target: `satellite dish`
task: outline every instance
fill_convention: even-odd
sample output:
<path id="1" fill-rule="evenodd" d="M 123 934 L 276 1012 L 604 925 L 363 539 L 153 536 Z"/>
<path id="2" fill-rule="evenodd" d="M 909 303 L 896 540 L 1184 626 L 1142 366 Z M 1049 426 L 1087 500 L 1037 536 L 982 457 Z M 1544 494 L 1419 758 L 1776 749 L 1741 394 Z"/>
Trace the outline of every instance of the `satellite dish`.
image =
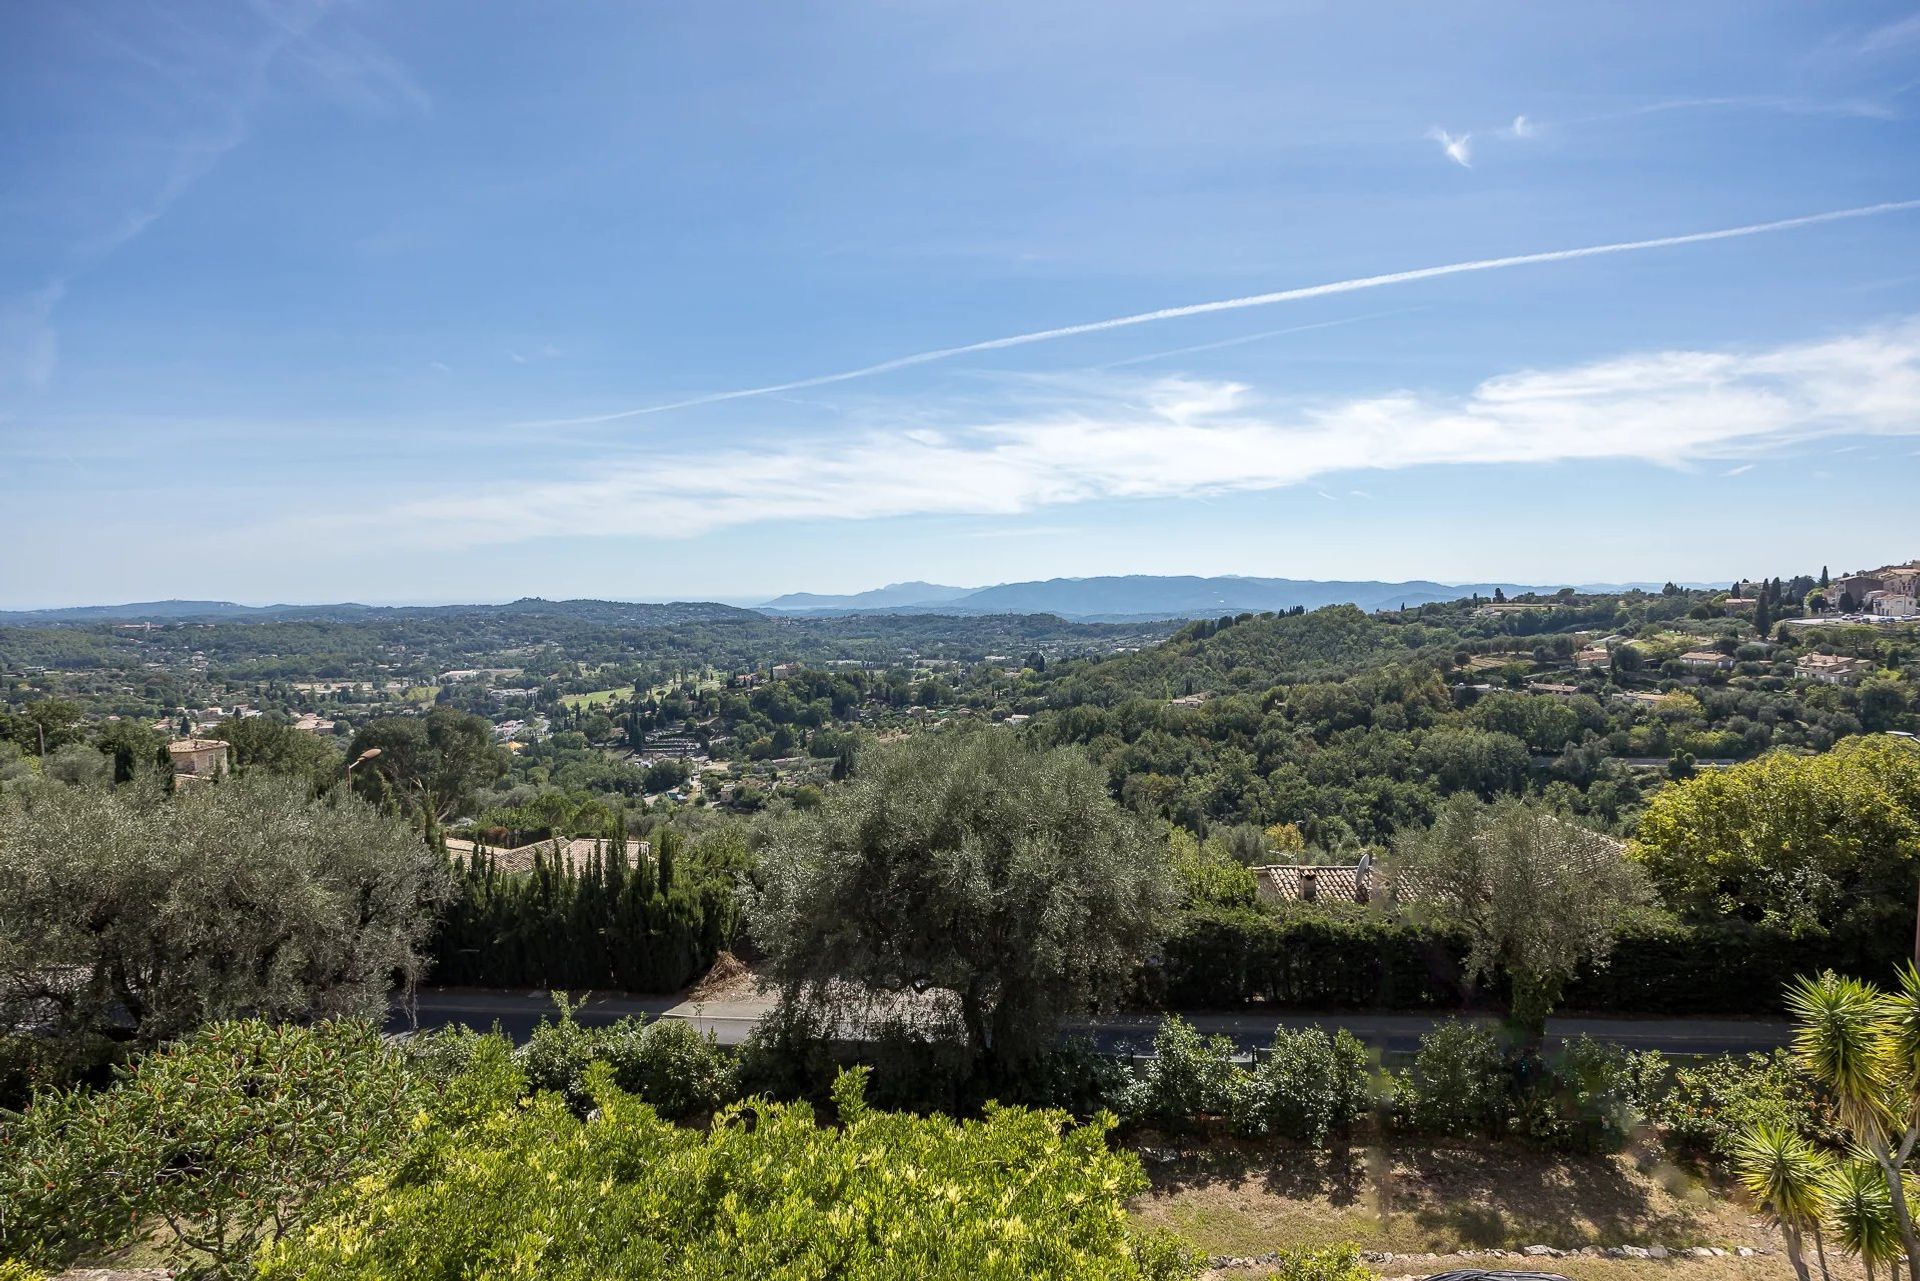
<path id="1" fill-rule="evenodd" d="M 1369 871 L 1372 865 L 1372 856 L 1370 851 L 1362 853 L 1357 865 L 1356 871 L 1363 874 Z"/>

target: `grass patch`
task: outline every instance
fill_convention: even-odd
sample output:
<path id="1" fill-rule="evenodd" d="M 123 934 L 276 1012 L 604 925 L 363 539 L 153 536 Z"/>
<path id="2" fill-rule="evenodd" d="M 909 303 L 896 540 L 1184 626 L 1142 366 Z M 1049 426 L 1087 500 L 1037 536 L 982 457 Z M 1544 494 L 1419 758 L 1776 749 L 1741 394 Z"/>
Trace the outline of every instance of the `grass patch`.
<path id="1" fill-rule="evenodd" d="M 609 704 L 616 700 L 628 697 L 632 691 L 628 688 L 619 688 L 564 695 L 559 700 L 570 709 L 590 708 Z"/>
<path id="2" fill-rule="evenodd" d="M 1343 1151 L 1256 1148 L 1216 1142 L 1172 1161 L 1145 1162 L 1153 1187 L 1129 1207 L 1142 1223 L 1172 1229 L 1210 1255 L 1255 1256 L 1272 1251 L 1310 1249 L 1351 1240 L 1364 1250 L 1440 1256 L 1430 1263 L 1396 1259 L 1381 1269 L 1386 1276 L 1421 1275 L 1466 1265 L 1557 1272 L 1579 1281 L 1645 1276 L 1651 1266 L 1677 1281 L 1751 1281 L 1792 1275 L 1783 1255 L 1706 1260 L 1676 1259 L 1664 1264 L 1596 1258 L 1469 1260 L 1448 1258 L 1463 1250 L 1516 1249 L 1537 1244 L 1566 1249 L 1620 1245 L 1778 1247 L 1778 1238 L 1755 1213 L 1722 1189 L 1661 1161 L 1631 1156 L 1576 1158 L 1505 1146 L 1354 1148 Z"/>

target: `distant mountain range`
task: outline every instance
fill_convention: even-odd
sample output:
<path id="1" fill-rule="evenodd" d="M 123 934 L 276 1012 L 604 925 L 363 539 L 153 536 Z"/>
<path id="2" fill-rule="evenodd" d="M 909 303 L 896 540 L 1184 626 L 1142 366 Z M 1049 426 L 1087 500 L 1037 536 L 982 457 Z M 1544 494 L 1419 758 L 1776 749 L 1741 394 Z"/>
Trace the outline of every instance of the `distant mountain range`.
<path id="1" fill-rule="evenodd" d="M 1523 584 L 1299 580 L 1279 578 L 1130 575 L 1055 579 L 970 588 L 911 581 L 848 595 L 791 593 L 750 609 L 712 602 L 641 603 L 597 600 L 551 601 L 528 597 L 508 603 L 431 606 L 372 606 L 354 603 L 248 606 L 226 601 L 176 600 L 0 612 L 0 626 L 75 626 L 112 623 L 339 621 L 468 614 L 539 614 L 596 623 L 644 627 L 748 616 L 829 617 L 858 614 L 1051 615 L 1074 622 L 1123 622 L 1214 617 L 1224 614 L 1352 604 L 1369 611 L 1453 600 L 1471 595 L 1551 593 L 1560 587 Z M 1657 583 L 1575 584 L 1581 592 L 1658 591 Z"/>
<path id="2" fill-rule="evenodd" d="M 891 584 L 852 595 L 826 595 L 802 592 L 783 595 L 759 607 L 765 610 L 784 612 L 871 612 L 881 610 L 930 606 L 970 596 L 981 589 L 946 586 L 918 581 Z"/>
<path id="3" fill-rule="evenodd" d="M 1302 606 L 1312 610 L 1330 604 L 1354 604 L 1368 611 L 1459 599 L 1476 593 L 1490 597 L 1497 588 L 1509 595 L 1530 592 L 1552 593 L 1561 586 L 1490 583 L 1447 584 L 1431 581 L 1339 581 L 1231 576 L 1127 576 L 1060 578 L 971 589 L 923 583 L 902 583 L 851 595 L 788 594 L 767 602 L 759 608 L 777 614 L 824 615 L 855 613 L 1047 613 L 1074 620 L 1097 621 L 1209 617 L 1229 613 L 1276 611 Z M 1662 583 L 1572 585 L 1584 592 L 1658 591 Z"/>

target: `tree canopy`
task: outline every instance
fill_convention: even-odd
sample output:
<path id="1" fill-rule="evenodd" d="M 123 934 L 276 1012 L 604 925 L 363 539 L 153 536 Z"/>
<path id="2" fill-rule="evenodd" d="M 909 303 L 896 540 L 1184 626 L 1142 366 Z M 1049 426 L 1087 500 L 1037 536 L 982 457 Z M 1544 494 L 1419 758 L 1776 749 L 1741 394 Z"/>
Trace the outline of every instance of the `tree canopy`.
<path id="1" fill-rule="evenodd" d="M 1540 807 L 1509 798 L 1487 806 L 1460 797 L 1444 807 L 1431 829 L 1401 838 L 1397 859 L 1419 896 L 1464 930 L 1469 940 L 1468 971 L 1485 981 L 1504 971 L 1511 983 L 1513 1021 L 1530 1040 L 1540 1037 L 1546 1016 L 1581 966 L 1606 958 L 1625 915 L 1648 897 L 1641 871 L 1624 857 L 1621 843 Z"/>
<path id="2" fill-rule="evenodd" d="M 1110 799 L 1102 777 L 1077 749 L 1033 750 L 1003 731 L 921 736 L 863 755 L 854 780 L 829 794 L 821 808 L 800 814 L 767 850 L 749 910 L 752 932 L 768 956 L 768 971 L 791 1001 L 817 1001 L 862 1017 L 884 1011 L 891 995 L 911 990 L 942 993 L 941 1016 L 957 1022 L 981 1070 L 1007 1070 L 1051 1042 L 1058 1020 L 1113 999 L 1160 942 L 1176 892 L 1164 843 Z"/>
<path id="3" fill-rule="evenodd" d="M 169 798 L 152 787 L 73 787 L 45 780 L 10 790 L 0 801 L 0 1040 L 32 1031 L 54 1034 L 50 1043 L 78 1046 L 88 1038 L 126 1033 L 149 1045 L 181 1035 L 211 1020 L 252 1013 L 271 1018 L 382 1013 L 394 973 L 411 977 L 446 881 L 445 862 L 397 820 L 353 799 L 314 800 L 298 780 L 261 775 L 186 790 Z"/>
<path id="4" fill-rule="evenodd" d="M 367 799 L 394 802 L 432 831 L 458 813 L 478 788 L 504 775 L 508 767 L 507 754 L 495 741 L 491 724 L 476 715 L 436 707 L 424 716 L 388 717 L 371 722 L 354 737 L 348 752 L 349 761 L 361 761 L 353 775 L 354 787 Z"/>
<path id="5" fill-rule="evenodd" d="M 1697 914 L 1739 916 L 1791 925 L 1835 925 L 1846 913 L 1888 906 L 1911 910 L 1915 861 L 1920 857 L 1920 747 L 1886 735 L 1847 739 L 1825 754 L 1808 757 L 1779 752 L 1728 769 L 1701 773 L 1656 794 L 1642 818 L 1634 850 L 1671 908 Z"/>

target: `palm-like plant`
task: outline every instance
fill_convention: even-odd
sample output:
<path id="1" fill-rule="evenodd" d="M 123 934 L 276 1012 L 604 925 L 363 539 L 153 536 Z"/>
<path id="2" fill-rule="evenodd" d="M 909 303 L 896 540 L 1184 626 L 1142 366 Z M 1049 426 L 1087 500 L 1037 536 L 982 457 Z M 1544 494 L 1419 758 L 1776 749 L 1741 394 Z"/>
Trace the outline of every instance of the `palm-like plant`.
<path id="1" fill-rule="evenodd" d="M 1868 1158 L 1857 1158 L 1838 1164 L 1828 1173 L 1826 1191 L 1826 1221 L 1839 1242 L 1864 1262 L 1868 1281 L 1875 1280 L 1877 1265 L 1885 1263 L 1896 1278 L 1902 1249 L 1897 1218 L 1894 1214 L 1890 1187 L 1878 1162 Z"/>
<path id="2" fill-rule="evenodd" d="M 1920 1138 L 1920 975 L 1910 963 L 1899 974 L 1899 990 L 1890 994 L 1859 980 L 1829 974 L 1797 980 L 1788 991 L 1788 1007 L 1800 1024 L 1793 1047 L 1805 1068 L 1834 1094 L 1840 1117 L 1857 1144 L 1881 1170 L 1910 1275 L 1920 1279 L 1920 1237 L 1916 1237 L 1904 1181 L 1906 1167 Z"/>
<path id="3" fill-rule="evenodd" d="M 1832 1158 L 1790 1130 L 1779 1126 L 1757 1125 L 1741 1137 L 1735 1153 L 1735 1169 L 1746 1191 L 1775 1218 L 1785 1238 L 1788 1256 L 1800 1281 L 1811 1281 L 1804 1255 L 1805 1234 L 1811 1229 L 1818 1241 L 1819 1223 L 1827 1207 Z M 1822 1277 L 1827 1274 L 1822 1258 Z"/>

